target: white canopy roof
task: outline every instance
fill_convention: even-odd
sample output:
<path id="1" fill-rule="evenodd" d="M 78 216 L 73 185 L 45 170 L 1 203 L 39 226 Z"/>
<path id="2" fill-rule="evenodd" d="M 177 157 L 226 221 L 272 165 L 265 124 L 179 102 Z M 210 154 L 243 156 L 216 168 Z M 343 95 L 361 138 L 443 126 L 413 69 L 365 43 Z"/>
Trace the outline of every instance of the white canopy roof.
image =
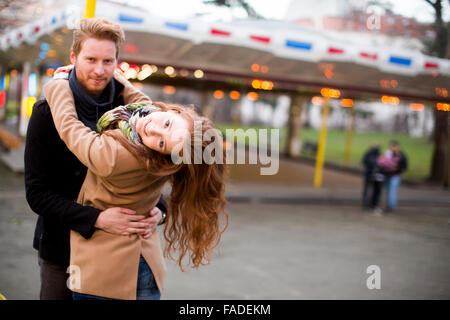
<path id="1" fill-rule="evenodd" d="M 448 97 L 437 96 L 436 88 L 445 88 L 449 85 L 450 71 L 450 60 L 427 56 L 418 51 L 403 50 L 394 48 L 369 47 L 348 41 L 336 40 L 326 34 L 305 29 L 299 26 L 277 21 L 256 20 L 236 21 L 232 23 L 214 22 L 206 22 L 194 20 L 178 21 L 164 19 L 152 14 L 102 1 L 97 1 L 96 15 L 121 23 L 126 33 L 126 43 L 121 53 L 121 59 L 137 63 L 151 63 L 191 69 L 197 69 L 239 77 L 271 79 L 283 86 L 289 84 L 296 85 L 329 86 L 374 92 L 383 91 L 414 97 L 448 101 Z M 34 44 L 45 35 L 49 35 L 63 27 L 72 28 L 81 17 L 82 9 L 75 5 L 71 5 L 58 12 L 51 13 L 39 20 L 23 26 L 0 37 L 0 49 L 4 51 L 16 48 L 22 43 Z M 251 68 L 252 64 L 266 65 L 268 71 L 255 73 Z M 397 85 L 388 88 L 379 86 L 382 80 L 395 80 Z"/>

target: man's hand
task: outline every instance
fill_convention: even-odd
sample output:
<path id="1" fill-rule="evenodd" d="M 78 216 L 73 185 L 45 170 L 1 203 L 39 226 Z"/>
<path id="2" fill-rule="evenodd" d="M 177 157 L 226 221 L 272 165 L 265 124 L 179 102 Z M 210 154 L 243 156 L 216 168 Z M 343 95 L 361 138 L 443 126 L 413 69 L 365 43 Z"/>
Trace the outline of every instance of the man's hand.
<path id="1" fill-rule="evenodd" d="M 148 234 L 150 227 L 150 223 L 143 220 L 146 217 L 142 215 L 136 215 L 136 212 L 126 208 L 114 207 L 105 210 L 100 213 L 95 224 L 95 227 L 104 231 L 107 232 L 118 235 L 126 235 L 135 234 L 144 235 Z"/>
<path id="2" fill-rule="evenodd" d="M 160 209 L 156 207 L 152 209 L 152 210 L 149 217 L 141 221 L 149 224 L 149 227 L 143 235 L 142 235 L 144 239 L 148 239 L 155 231 L 158 224 L 162 219 L 162 213 Z"/>
<path id="3" fill-rule="evenodd" d="M 148 239 L 156 229 L 156 227 L 162 219 L 162 213 L 159 208 L 155 207 L 150 213 L 150 217 L 146 218 L 142 215 L 136 215 L 135 211 L 126 208 L 114 207 L 102 211 L 98 217 L 96 222 L 95 227 L 104 231 L 118 235 L 125 235 L 136 234 L 141 235 L 144 239 Z"/>

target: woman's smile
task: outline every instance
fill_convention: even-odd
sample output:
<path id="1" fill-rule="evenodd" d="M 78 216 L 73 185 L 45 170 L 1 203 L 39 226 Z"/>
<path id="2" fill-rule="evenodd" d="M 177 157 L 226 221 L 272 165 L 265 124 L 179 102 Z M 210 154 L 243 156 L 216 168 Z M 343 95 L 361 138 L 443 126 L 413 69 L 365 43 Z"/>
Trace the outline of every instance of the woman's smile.
<path id="1" fill-rule="evenodd" d="M 147 127 L 150 123 L 152 121 L 150 120 L 152 119 L 148 119 L 147 123 L 144 125 L 144 130 L 142 130 L 148 134 Z"/>

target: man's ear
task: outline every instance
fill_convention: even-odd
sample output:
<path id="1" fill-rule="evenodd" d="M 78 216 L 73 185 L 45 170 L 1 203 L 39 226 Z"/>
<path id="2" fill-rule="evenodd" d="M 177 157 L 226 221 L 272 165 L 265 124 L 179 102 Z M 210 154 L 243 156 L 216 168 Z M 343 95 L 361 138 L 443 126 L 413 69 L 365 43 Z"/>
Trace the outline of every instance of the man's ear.
<path id="1" fill-rule="evenodd" d="M 71 48 L 70 53 L 70 60 L 72 65 L 75 65 L 76 63 L 76 57 Z"/>

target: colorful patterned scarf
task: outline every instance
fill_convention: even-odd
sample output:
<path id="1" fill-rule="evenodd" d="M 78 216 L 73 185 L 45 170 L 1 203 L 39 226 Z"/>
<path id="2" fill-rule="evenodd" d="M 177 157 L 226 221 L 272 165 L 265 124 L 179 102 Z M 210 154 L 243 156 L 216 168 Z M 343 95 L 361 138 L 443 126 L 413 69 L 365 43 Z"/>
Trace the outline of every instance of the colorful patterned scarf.
<path id="1" fill-rule="evenodd" d="M 97 132 L 102 132 L 108 129 L 113 129 L 117 128 L 121 130 L 125 137 L 132 142 L 136 144 L 143 143 L 136 129 L 137 120 L 142 117 L 144 117 L 153 112 L 162 110 L 158 107 L 144 103 L 132 103 L 124 106 L 117 107 L 103 114 L 103 116 L 97 121 Z"/>

